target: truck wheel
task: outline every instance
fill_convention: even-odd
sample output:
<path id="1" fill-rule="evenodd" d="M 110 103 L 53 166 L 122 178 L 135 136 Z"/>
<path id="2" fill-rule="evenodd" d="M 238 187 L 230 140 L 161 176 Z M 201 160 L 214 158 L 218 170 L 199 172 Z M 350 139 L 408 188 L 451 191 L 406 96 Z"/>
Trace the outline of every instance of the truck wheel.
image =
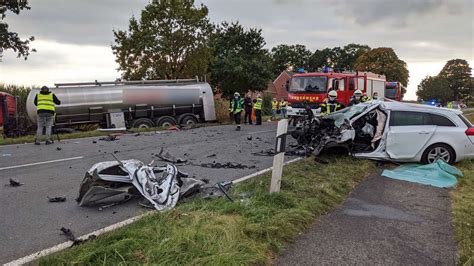
<path id="1" fill-rule="evenodd" d="M 153 121 L 151 119 L 145 118 L 140 118 L 133 121 L 132 126 L 134 128 L 152 128 L 154 125 Z"/>
<path id="2" fill-rule="evenodd" d="M 179 118 L 179 124 L 181 125 L 192 126 L 197 124 L 198 122 L 197 118 L 193 115 L 189 114 L 190 115 L 185 115 Z"/>
<path id="3" fill-rule="evenodd" d="M 170 116 L 162 116 L 156 120 L 156 125 L 159 127 L 168 127 L 176 125 L 177 123 L 176 119 Z"/>

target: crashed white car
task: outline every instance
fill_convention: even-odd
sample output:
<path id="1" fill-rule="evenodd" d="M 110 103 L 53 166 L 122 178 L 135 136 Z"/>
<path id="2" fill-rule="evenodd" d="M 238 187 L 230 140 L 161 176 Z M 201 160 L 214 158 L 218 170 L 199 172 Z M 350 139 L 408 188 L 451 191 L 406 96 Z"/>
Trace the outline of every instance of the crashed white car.
<path id="1" fill-rule="evenodd" d="M 461 111 L 422 105 L 394 102 L 372 101 L 352 106 L 323 117 L 312 117 L 300 122 L 291 134 L 305 150 L 317 155 L 323 150 L 335 147 L 343 147 L 348 149 L 350 153 L 356 157 L 391 161 L 432 163 L 439 159 L 452 164 L 464 159 L 474 158 L 474 126 L 463 116 Z"/>

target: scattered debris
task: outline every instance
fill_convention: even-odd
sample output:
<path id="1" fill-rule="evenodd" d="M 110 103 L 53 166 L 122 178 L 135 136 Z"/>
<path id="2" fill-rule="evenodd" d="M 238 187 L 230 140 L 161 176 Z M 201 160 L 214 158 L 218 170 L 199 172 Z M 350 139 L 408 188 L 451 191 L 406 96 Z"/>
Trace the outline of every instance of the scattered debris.
<path id="1" fill-rule="evenodd" d="M 76 238 L 71 229 L 63 227 L 60 230 L 63 234 L 67 236 L 68 240 L 72 241 L 73 242 L 72 246 L 78 245 L 83 243 L 87 241 L 95 239 L 98 236 L 94 235 L 95 234 L 89 236 L 86 240 L 81 240 L 83 239 Z"/>
<path id="2" fill-rule="evenodd" d="M 329 164 L 329 162 L 320 158 L 316 157 L 314 157 L 314 161 L 321 164 Z"/>
<path id="3" fill-rule="evenodd" d="M 20 183 L 20 182 L 14 179 L 10 178 L 9 181 L 9 185 L 12 187 L 18 187 L 24 185 L 24 183 Z"/>
<path id="4" fill-rule="evenodd" d="M 95 140 L 93 140 L 92 143 L 95 144 L 98 142 Z"/>
<path id="5" fill-rule="evenodd" d="M 248 140 L 252 140 L 252 136 L 248 136 L 247 139 Z"/>
<path id="6" fill-rule="evenodd" d="M 176 126 L 171 126 L 167 128 L 164 130 L 173 131 L 181 131 L 179 130 L 181 129 Z"/>
<path id="7" fill-rule="evenodd" d="M 120 152 L 120 151 L 115 150 L 113 153 L 116 154 Z"/>
<path id="8" fill-rule="evenodd" d="M 98 139 L 100 140 L 103 141 L 113 141 L 118 140 L 118 135 L 114 134 L 110 134 L 104 137 Z"/>
<path id="9" fill-rule="evenodd" d="M 210 158 L 218 156 L 215 154 L 210 154 L 212 155 L 208 155 L 207 158 Z"/>
<path id="10" fill-rule="evenodd" d="M 186 163 L 187 161 L 186 159 L 178 158 L 175 157 L 168 153 L 169 152 L 164 153 L 164 150 L 162 146 L 159 153 L 155 155 L 157 157 L 163 161 L 171 163 L 178 164 Z"/>
<path id="11" fill-rule="evenodd" d="M 63 149 L 61 147 L 57 147 L 56 149 L 57 151 L 61 151 Z"/>
<path id="12" fill-rule="evenodd" d="M 48 201 L 51 202 L 64 202 L 66 201 L 66 197 L 49 197 L 48 195 Z"/>
<path id="13" fill-rule="evenodd" d="M 215 162 L 215 161 L 211 163 L 203 163 L 200 165 L 201 167 L 210 168 L 219 168 L 238 169 L 252 169 L 257 167 L 253 165 L 252 166 L 248 166 L 240 163 L 230 162 L 223 163 Z"/>
<path id="14" fill-rule="evenodd" d="M 263 140 L 259 137 L 256 137 L 256 140 Z"/>

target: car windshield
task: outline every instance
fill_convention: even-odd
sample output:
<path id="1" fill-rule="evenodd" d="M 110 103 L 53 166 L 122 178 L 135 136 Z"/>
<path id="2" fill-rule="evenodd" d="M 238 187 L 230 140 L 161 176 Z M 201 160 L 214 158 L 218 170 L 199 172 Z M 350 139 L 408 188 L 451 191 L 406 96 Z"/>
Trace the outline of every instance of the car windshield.
<path id="1" fill-rule="evenodd" d="M 327 77 L 322 76 L 318 76 L 316 77 L 296 77 L 292 78 L 290 84 L 289 88 L 289 92 L 303 92 L 307 91 L 312 92 L 319 92 L 324 93 L 326 92 L 327 82 Z"/>
<path id="2" fill-rule="evenodd" d="M 336 112 L 331 113 L 325 116 L 325 118 L 334 120 L 335 121 L 335 125 L 338 127 L 342 125 L 346 119 L 350 120 L 354 117 L 362 113 L 368 109 L 371 105 L 369 104 L 357 104 L 341 110 Z"/>
<path id="3" fill-rule="evenodd" d="M 385 97 L 391 99 L 396 99 L 397 95 L 397 89 L 395 88 L 386 88 L 385 91 Z"/>

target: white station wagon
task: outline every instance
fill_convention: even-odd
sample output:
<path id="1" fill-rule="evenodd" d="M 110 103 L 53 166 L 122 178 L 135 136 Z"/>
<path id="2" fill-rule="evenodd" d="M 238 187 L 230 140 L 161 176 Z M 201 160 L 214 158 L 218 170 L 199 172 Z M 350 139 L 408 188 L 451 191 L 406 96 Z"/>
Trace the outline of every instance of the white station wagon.
<path id="1" fill-rule="evenodd" d="M 413 162 L 432 163 L 439 159 L 452 164 L 461 160 L 474 158 L 474 126 L 462 115 L 462 111 L 415 104 L 395 102 L 372 101 L 355 105 L 323 117 L 312 118 L 311 122 L 302 123 L 292 135 L 305 147 L 310 147 L 316 155 L 323 150 L 333 147 L 346 147 L 354 157 L 404 162 Z"/>

